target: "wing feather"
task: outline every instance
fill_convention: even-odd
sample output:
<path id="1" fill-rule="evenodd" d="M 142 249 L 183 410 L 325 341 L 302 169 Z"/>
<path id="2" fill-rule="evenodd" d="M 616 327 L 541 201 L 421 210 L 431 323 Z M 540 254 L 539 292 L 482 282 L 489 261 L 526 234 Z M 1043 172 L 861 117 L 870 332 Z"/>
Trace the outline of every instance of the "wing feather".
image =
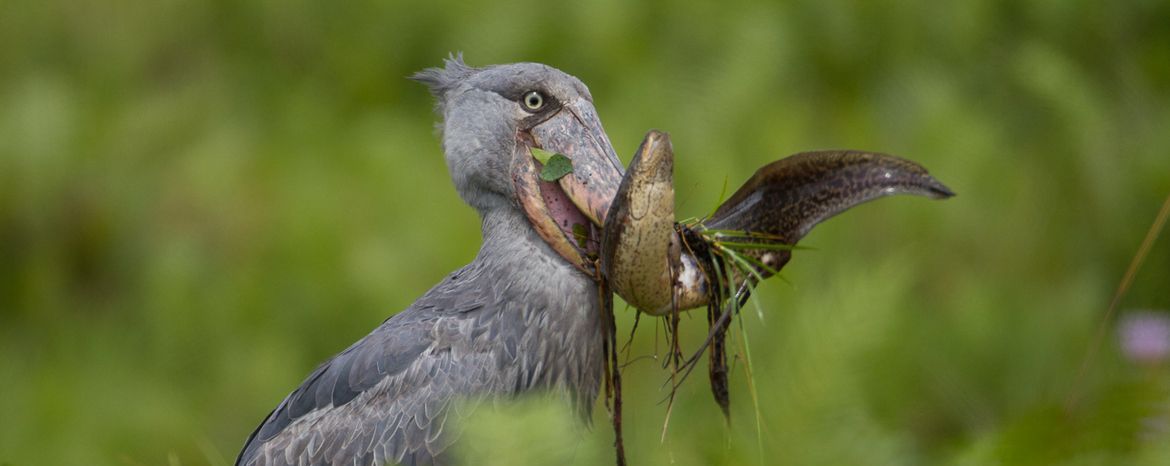
<path id="1" fill-rule="evenodd" d="M 482 367 L 501 366 L 491 344 L 473 345 L 488 338 L 474 338 L 492 333 L 482 328 L 499 322 L 467 311 L 482 308 L 489 291 L 472 287 L 475 274 L 459 277 L 462 271 L 454 273 L 406 310 L 385 321 L 380 327 L 314 370 L 305 381 L 274 409 L 253 433 L 237 461 L 237 465 L 311 464 L 316 465 L 380 464 L 384 460 L 400 461 L 404 464 L 433 464 L 450 443 L 443 438 L 449 408 L 457 394 L 478 392 L 491 383 Z M 458 283 L 460 290 L 453 289 L 457 278 L 462 278 Z"/>

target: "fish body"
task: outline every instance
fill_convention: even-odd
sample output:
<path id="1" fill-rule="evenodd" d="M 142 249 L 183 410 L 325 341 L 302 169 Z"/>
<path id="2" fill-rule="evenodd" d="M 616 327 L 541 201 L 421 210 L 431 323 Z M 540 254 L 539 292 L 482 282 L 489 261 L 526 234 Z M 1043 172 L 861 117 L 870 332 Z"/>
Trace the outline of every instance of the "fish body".
<path id="1" fill-rule="evenodd" d="M 752 269 L 723 278 L 733 290 L 746 279 L 764 279 L 780 270 L 791 257 L 791 248 L 817 224 L 852 207 L 888 195 L 909 194 L 944 200 L 955 194 L 915 162 L 886 154 L 850 150 L 807 152 L 780 159 L 761 168 L 708 218 L 694 225 L 679 225 L 675 223 L 673 177 L 674 154 L 668 134 L 655 130 L 648 132 L 629 166 L 605 217 L 601 248 L 601 270 L 614 292 L 640 311 L 656 315 L 703 306 L 710 300 L 710 283 L 719 280 L 712 271 L 701 264 L 710 263 L 710 257 L 696 257 L 696 250 L 706 253 L 733 245 Z"/>

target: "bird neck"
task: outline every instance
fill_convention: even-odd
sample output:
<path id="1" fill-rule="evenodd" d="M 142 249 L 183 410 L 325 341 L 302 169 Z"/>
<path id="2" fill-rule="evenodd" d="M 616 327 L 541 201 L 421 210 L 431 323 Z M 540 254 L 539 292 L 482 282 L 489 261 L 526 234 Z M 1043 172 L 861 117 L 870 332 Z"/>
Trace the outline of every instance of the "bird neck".
<path id="1" fill-rule="evenodd" d="M 536 273 L 553 273 L 560 275 L 570 271 L 583 278 L 588 278 L 585 274 L 580 272 L 553 250 L 537 233 L 526 216 L 518 209 L 512 206 L 508 206 L 481 211 L 482 244 L 476 262 L 489 262 L 514 265 L 513 272 L 529 270 Z"/>
<path id="2" fill-rule="evenodd" d="M 516 353 L 524 356 L 508 363 L 515 365 L 521 375 L 513 386 L 519 389 L 567 387 L 570 403 L 586 418 L 599 390 L 602 369 L 600 299 L 596 282 L 555 252 L 536 232 L 525 215 L 517 209 L 495 209 L 482 215 L 483 246 L 470 268 L 490 284 L 480 290 L 494 304 L 483 307 L 483 312 L 500 312 L 503 316 L 491 320 L 502 327 L 498 334 L 500 341 L 515 341 L 517 346 Z"/>

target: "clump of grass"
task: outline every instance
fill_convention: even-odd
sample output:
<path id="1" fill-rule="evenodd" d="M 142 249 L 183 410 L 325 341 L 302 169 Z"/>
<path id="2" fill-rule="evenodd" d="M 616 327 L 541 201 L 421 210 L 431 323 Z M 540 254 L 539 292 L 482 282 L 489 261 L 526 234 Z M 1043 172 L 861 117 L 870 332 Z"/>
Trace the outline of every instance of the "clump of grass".
<path id="1" fill-rule="evenodd" d="M 666 398 L 667 412 L 662 431 L 663 440 L 669 425 L 670 416 L 677 391 L 697 365 L 704 353 L 708 355 L 709 369 L 708 374 L 713 396 L 728 422 L 730 415 L 729 371 L 726 340 L 732 318 L 736 318 L 740 336 L 736 360 L 742 361 L 754 410 L 758 445 L 762 453 L 762 418 L 752 367 L 750 346 L 741 311 L 760 282 L 779 273 L 778 269 L 766 264 L 756 257 L 764 251 L 783 251 L 788 253 L 796 249 L 804 249 L 788 243 L 781 236 L 760 232 L 706 228 L 701 219 L 687 219 L 675 225 L 686 252 L 697 259 L 708 284 L 707 317 L 709 332 L 704 342 L 685 360 L 678 344 L 679 309 L 675 308 L 665 317 L 670 338 L 670 354 L 665 364 L 671 368 L 670 391 Z M 763 320 L 763 309 L 754 302 L 759 317 Z"/>

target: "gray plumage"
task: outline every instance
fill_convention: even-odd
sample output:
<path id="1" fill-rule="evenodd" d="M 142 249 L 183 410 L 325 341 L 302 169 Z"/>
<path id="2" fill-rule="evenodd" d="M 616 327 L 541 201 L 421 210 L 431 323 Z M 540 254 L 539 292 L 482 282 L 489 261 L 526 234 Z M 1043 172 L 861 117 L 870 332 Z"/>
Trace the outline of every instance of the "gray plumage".
<path id="1" fill-rule="evenodd" d="M 512 396 L 535 389 L 555 389 L 567 394 L 582 415 L 588 415 L 598 391 L 603 368 L 597 287 L 593 280 L 563 259 L 536 233 L 517 202 L 509 168 L 516 152 L 517 131 L 531 115 L 516 106 L 519 93 L 537 87 L 562 101 L 591 98 L 580 80 L 540 64 L 514 64 L 475 69 L 452 57 L 443 69 L 429 69 L 414 76 L 431 88 L 443 118 L 443 146 L 451 176 L 462 198 L 481 215 L 483 244 L 474 260 L 442 281 L 405 310 L 387 320 L 367 336 L 320 366 L 267 417 L 245 444 L 236 465 L 379 465 L 391 462 L 413 465 L 448 462 L 457 400 Z"/>

